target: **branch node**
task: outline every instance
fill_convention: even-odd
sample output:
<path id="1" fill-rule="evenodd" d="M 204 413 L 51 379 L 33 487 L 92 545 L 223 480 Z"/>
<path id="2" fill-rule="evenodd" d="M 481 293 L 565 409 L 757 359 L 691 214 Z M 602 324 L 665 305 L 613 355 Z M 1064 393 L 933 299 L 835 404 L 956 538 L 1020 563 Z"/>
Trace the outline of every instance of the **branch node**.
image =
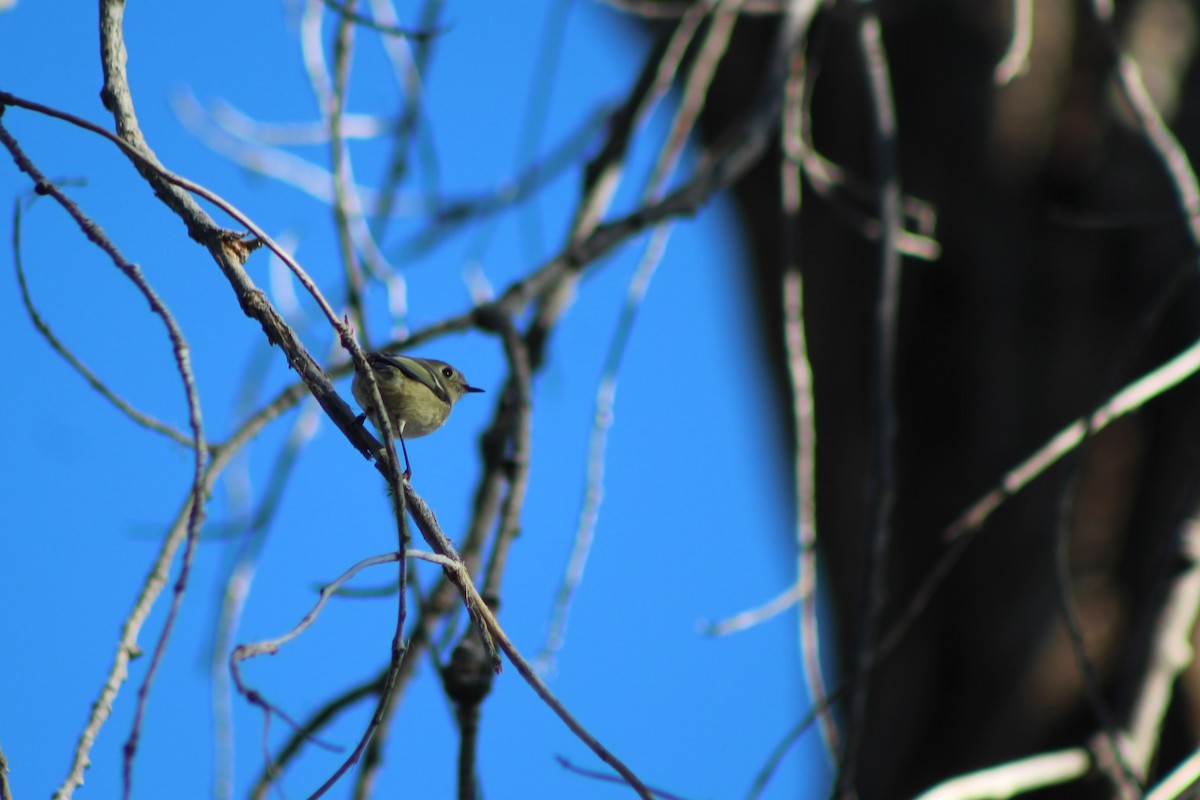
<path id="1" fill-rule="evenodd" d="M 484 331 L 494 333 L 502 333 L 512 328 L 513 323 L 510 314 L 501 307 L 499 303 L 493 302 L 477 306 L 472 313 L 472 321 L 475 326 Z"/>
<path id="2" fill-rule="evenodd" d="M 450 659 L 440 672 L 447 696 L 459 706 L 479 706 L 490 692 L 495 675 L 492 665 L 492 660 L 480 638 L 476 629 L 472 627 L 467 631 L 453 651 Z"/>

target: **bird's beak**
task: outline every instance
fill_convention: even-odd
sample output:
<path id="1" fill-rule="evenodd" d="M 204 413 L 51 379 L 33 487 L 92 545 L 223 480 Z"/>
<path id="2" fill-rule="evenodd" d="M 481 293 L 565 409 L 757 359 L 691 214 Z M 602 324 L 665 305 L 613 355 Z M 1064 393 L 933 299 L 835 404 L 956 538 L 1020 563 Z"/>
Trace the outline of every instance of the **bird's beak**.
<path id="1" fill-rule="evenodd" d="M 468 393 L 483 393 L 485 390 L 481 388 L 473 387 L 468 385 L 464 390 Z"/>

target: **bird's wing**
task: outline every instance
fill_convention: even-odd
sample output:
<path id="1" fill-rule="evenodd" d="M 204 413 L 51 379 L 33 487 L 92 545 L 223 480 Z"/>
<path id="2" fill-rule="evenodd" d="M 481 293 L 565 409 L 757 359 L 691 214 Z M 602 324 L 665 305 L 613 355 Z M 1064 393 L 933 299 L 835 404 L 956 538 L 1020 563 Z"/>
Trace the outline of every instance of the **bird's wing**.
<path id="1" fill-rule="evenodd" d="M 436 374 L 431 369 L 420 362 L 408 357 L 380 352 L 374 352 L 367 355 L 369 363 L 374 367 L 382 364 L 398 369 L 406 378 L 418 382 L 430 389 L 443 402 L 450 403 L 450 399 Z"/>

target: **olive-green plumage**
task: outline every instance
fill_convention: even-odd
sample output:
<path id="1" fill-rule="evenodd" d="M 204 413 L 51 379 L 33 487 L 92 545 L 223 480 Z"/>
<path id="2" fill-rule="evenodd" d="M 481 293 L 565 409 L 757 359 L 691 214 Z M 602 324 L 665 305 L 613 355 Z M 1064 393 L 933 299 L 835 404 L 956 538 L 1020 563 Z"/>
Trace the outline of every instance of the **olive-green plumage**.
<path id="1" fill-rule="evenodd" d="M 460 371 L 442 361 L 376 352 L 366 354 L 367 361 L 373 372 L 394 435 L 402 440 L 428 435 L 442 426 L 448 418 L 455 402 L 467 393 L 484 391 L 469 385 Z M 383 428 L 379 416 L 371 403 L 369 386 L 362 376 L 356 375 L 352 384 L 352 394 L 361 407 L 367 411 L 374 425 L 382 434 Z"/>

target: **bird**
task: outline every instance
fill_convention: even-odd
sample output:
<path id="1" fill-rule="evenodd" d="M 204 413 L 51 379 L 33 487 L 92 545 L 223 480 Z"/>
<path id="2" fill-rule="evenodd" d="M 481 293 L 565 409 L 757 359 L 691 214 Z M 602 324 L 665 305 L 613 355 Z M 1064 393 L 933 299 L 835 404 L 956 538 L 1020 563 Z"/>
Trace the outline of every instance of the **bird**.
<path id="1" fill-rule="evenodd" d="M 466 394 L 484 392 L 481 388 L 471 386 L 461 372 L 444 361 L 373 351 L 366 354 L 366 361 L 372 371 L 394 436 L 400 440 L 405 459 L 404 479 L 411 478 L 411 468 L 404 443 L 405 439 L 425 436 L 441 428 L 447 421 L 455 403 Z M 383 435 L 382 419 L 372 401 L 369 384 L 364 375 L 356 374 L 351 387 L 353 396 L 365 412 L 358 417 L 360 424 L 369 416 L 376 429 Z"/>

